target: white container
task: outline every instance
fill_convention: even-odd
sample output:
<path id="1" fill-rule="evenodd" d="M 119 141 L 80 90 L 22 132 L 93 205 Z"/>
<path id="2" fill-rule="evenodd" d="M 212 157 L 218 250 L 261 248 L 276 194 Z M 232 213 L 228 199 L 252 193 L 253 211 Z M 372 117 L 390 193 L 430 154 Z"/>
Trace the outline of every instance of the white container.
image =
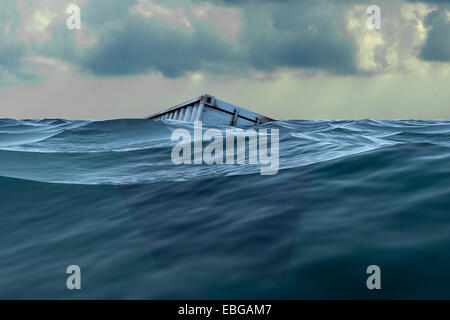
<path id="1" fill-rule="evenodd" d="M 147 119 L 159 120 L 166 119 L 191 122 L 196 121 L 201 121 L 208 124 L 226 125 L 235 126 L 242 126 L 255 125 L 273 121 L 275 120 L 253 112 L 228 103 L 217 99 L 210 95 L 206 94 L 170 108 L 147 117 Z"/>

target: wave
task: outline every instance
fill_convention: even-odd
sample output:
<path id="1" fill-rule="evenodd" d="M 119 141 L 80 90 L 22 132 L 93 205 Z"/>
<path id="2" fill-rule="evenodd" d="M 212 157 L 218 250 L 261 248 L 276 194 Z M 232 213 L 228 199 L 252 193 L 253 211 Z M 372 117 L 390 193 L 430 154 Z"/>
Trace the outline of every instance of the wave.
<path id="1" fill-rule="evenodd" d="M 224 176 L 250 174 L 258 172 L 258 166 L 220 165 L 209 166 L 205 165 L 177 166 L 172 163 L 170 154 L 175 142 L 171 141 L 171 133 L 177 128 L 193 129 L 192 124 L 135 119 L 127 119 L 104 121 L 73 121 L 61 120 L 17 121 L 1 119 L 0 125 L 10 128 L 17 126 L 21 128 L 19 133 L 0 133 L 0 174 L 35 181 L 82 184 L 126 184 L 206 178 L 210 176 Z M 411 147 L 428 149 L 433 146 L 420 145 L 416 143 L 427 143 L 444 148 L 450 147 L 448 136 L 443 130 L 450 125 L 446 122 L 435 123 L 425 122 L 418 124 L 408 121 L 383 122 L 371 120 L 359 121 L 280 121 L 265 125 L 264 129 L 280 129 L 280 149 L 279 170 L 287 170 L 293 168 L 319 164 L 381 150 L 388 152 L 395 150 L 400 153 Z M 378 130 L 379 126 L 384 123 L 383 130 Z"/>
<path id="2" fill-rule="evenodd" d="M 170 136 L 177 127 L 193 131 L 192 124 L 167 121 L 128 119 L 104 121 L 72 121 L 59 119 L 25 120 L 0 119 L 0 193 L 2 197 L 0 216 L 0 298 L 72 298 L 74 293 L 65 289 L 65 267 L 77 263 L 83 270 L 83 288 L 79 298 L 148 298 L 219 299 L 374 298 L 365 286 L 366 266 L 373 264 L 381 265 L 383 274 L 383 298 L 449 298 L 448 281 L 450 232 L 449 210 L 450 206 L 450 121 L 383 121 L 366 119 L 357 121 L 276 121 L 255 129 L 279 129 L 279 172 L 272 176 L 261 176 L 258 165 L 175 165 L 170 158 L 175 143 Z"/>

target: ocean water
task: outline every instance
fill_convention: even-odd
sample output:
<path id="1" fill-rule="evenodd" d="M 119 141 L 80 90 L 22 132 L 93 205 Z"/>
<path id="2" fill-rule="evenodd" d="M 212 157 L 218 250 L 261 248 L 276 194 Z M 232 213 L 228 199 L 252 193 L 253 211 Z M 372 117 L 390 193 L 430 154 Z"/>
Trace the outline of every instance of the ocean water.
<path id="1" fill-rule="evenodd" d="M 0 298 L 35 299 L 245 299 L 371 299 L 450 298 L 450 121 L 279 121 L 259 127 L 280 130 L 280 171 L 274 176 L 262 176 L 254 165 L 173 165 L 170 155 L 175 142 L 170 141 L 171 131 L 180 127 L 191 129 L 190 124 L 145 120 L 71 121 L 56 119 L 22 120 L 0 119 Z M 66 269 L 70 264 L 81 267 L 81 290 L 68 290 Z M 378 265 L 381 269 L 381 290 L 367 290 L 368 265 Z"/>

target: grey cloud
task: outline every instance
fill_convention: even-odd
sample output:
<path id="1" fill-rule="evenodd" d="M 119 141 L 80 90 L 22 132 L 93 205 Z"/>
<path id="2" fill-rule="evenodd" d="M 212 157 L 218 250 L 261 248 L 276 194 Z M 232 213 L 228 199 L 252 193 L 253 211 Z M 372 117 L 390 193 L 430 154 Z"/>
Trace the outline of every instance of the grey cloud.
<path id="1" fill-rule="evenodd" d="M 434 61 L 450 61 L 450 23 L 446 22 L 445 11 L 441 9 L 439 10 L 435 10 L 429 13 L 425 20 L 425 25 L 428 27 L 432 27 L 428 33 L 426 42 L 422 48 L 421 53 L 421 57 L 423 60 Z"/>
<path id="2" fill-rule="evenodd" d="M 137 16 L 126 20 L 122 28 L 115 30 L 113 34 L 105 33 L 100 36 L 99 44 L 80 59 L 80 63 L 86 68 L 95 74 L 102 75 L 126 75 L 144 73 L 149 71 L 160 72 L 169 77 L 178 77 L 189 71 L 207 69 L 210 64 L 231 64 L 233 53 L 231 44 L 222 39 L 218 35 L 203 27 L 198 27 L 194 33 L 188 30 L 181 30 L 175 27 L 169 27 L 160 22 Z"/>
<path id="3" fill-rule="evenodd" d="M 152 71 L 159 71 L 169 77 L 178 77 L 189 71 L 218 72 L 225 74 L 245 74 L 253 70 L 274 71 L 280 68 L 303 68 L 322 69 L 331 73 L 346 74 L 353 74 L 357 73 L 353 57 L 354 48 L 352 43 L 343 33 L 336 24 L 336 13 L 343 8 L 328 1 L 319 3 L 285 1 L 272 4 L 268 2 L 262 3 L 250 3 L 242 7 L 243 27 L 236 42 L 231 42 L 204 25 L 197 23 L 194 32 L 168 26 L 154 20 L 123 13 L 127 6 L 108 13 L 113 22 L 118 17 L 115 26 L 100 32 L 97 46 L 91 50 L 82 58 L 76 61 L 84 68 L 97 75 L 127 75 Z M 95 16 L 91 14 L 89 20 L 92 25 L 96 24 Z M 236 1 L 226 1 L 232 3 Z"/>
<path id="4" fill-rule="evenodd" d="M 34 74 L 26 70 L 23 59 L 26 55 L 26 46 L 19 42 L 14 34 L 20 25 L 20 17 L 12 2 L 1 2 L 0 5 L 0 85 L 6 85 L 18 81 L 31 81 L 37 78 Z"/>
<path id="5" fill-rule="evenodd" d="M 450 0 L 407 0 L 410 2 L 419 2 L 426 3 L 443 4 L 450 4 Z"/>
<path id="6" fill-rule="evenodd" d="M 4 45 L 0 54 L 0 65 L 8 64 L 11 70 L 19 70 L 18 66 L 25 56 L 29 53 L 58 58 L 71 63 L 80 71 L 102 76 L 114 76 L 140 74 L 150 72 L 161 72 L 168 77 L 179 77 L 190 71 L 200 71 L 215 75 L 245 75 L 256 70 L 271 72 L 281 68 L 307 68 L 315 70 L 319 69 L 338 74 L 353 74 L 357 73 L 353 57 L 354 48 L 352 42 L 343 34 L 334 16 L 344 7 L 329 1 L 318 2 L 285 0 L 274 3 L 268 0 L 261 2 L 250 1 L 240 7 L 243 24 L 237 39 L 233 42 L 202 22 L 192 21 L 195 31 L 189 31 L 168 25 L 154 19 L 148 19 L 129 12 L 129 8 L 138 2 L 134 0 L 108 1 L 104 0 L 89 0 L 82 10 L 82 22 L 98 39 L 94 47 L 87 49 L 76 48 L 73 31 L 67 30 L 64 25 L 53 26 L 53 39 L 51 43 L 22 45 L 17 42 L 12 42 L 7 51 Z M 157 1 L 163 4 L 182 5 L 181 1 Z M 225 0 L 224 5 L 238 4 L 238 1 Z"/>
<path id="7" fill-rule="evenodd" d="M 49 43 L 24 46 L 13 39 L 7 44 L 0 47 L 0 66 L 25 78 L 27 74 L 22 72 L 23 58 L 30 54 L 34 54 L 58 58 L 72 64 L 77 70 L 99 76 L 116 76 L 160 72 L 167 77 L 179 77 L 190 71 L 202 71 L 214 76 L 231 75 L 246 75 L 255 70 L 270 72 L 283 68 L 295 68 L 326 71 L 335 74 L 359 74 L 354 59 L 355 48 L 349 36 L 345 34 L 341 19 L 342 10 L 350 3 L 361 2 L 348 0 L 336 1 L 252 0 L 248 1 L 230 0 L 212 0 L 208 1 L 223 6 L 234 6 L 241 11 L 242 26 L 239 35 L 234 41 L 226 38 L 206 23 L 192 20 L 194 31 L 172 26 L 156 19 L 149 19 L 129 12 L 129 8 L 138 2 L 136 0 L 88 0 L 82 10 L 82 23 L 97 39 L 95 46 L 85 49 L 76 48 L 75 32 L 66 29 L 64 24 L 53 27 L 53 40 Z M 437 18 L 429 18 L 429 24 L 432 28 L 422 52 L 422 58 L 429 60 L 448 60 L 448 26 L 442 22 L 442 15 Z M 167 5 L 187 6 L 186 2 L 175 0 L 152 0 Z M 194 3 L 208 2 L 205 0 L 190 0 Z M 434 1 L 443 3 L 448 1 Z"/>
<path id="8" fill-rule="evenodd" d="M 342 7 L 328 2 L 318 2 L 313 5 L 307 2 L 289 2 L 282 6 L 278 4 L 267 4 L 261 8 L 259 5 L 247 7 L 245 15 L 246 27 L 243 32 L 243 43 L 247 44 L 249 54 L 248 58 L 255 68 L 267 71 L 272 71 L 280 67 L 297 68 L 316 68 L 339 74 L 352 74 L 357 72 L 354 60 L 354 52 L 353 43 L 345 36 L 337 18 L 340 14 Z"/>
<path id="9" fill-rule="evenodd" d="M 83 12 L 82 13 L 84 22 L 90 25 L 100 26 L 106 23 L 113 23 L 127 18 L 128 14 L 128 9 L 134 5 L 138 3 L 138 0 L 88 0 L 83 8 Z"/>
<path id="10" fill-rule="evenodd" d="M 11 84 L 20 81 L 31 81 L 37 78 L 35 74 L 26 71 L 23 61 L 23 59 L 25 56 L 24 52 L 24 48 L 15 42 L 4 38 L 6 37 L 0 37 L 1 46 L 0 49 L 0 86 Z"/>

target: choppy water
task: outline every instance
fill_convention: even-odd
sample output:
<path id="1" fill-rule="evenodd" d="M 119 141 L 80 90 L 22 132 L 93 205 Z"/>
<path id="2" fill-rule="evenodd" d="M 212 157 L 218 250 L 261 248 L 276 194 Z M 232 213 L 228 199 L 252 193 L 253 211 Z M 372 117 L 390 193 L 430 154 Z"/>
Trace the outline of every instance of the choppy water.
<path id="1" fill-rule="evenodd" d="M 55 119 L 36 121 L 1 119 L 0 127 L 0 298 L 277 298 L 450 298 L 450 121 L 280 121 L 262 127 L 280 129 L 280 172 L 273 176 L 261 176 L 254 166 L 205 165 L 175 166 L 169 156 L 175 143 L 170 141 L 171 132 L 182 124 L 146 120 L 70 121 Z M 66 290 L 66 266 L 78 264 L 82 271 L 82 291 Z M 382 290 L 374 292 L 366 289 L 366 267 L 373 264 L 380 265 Z"/>

